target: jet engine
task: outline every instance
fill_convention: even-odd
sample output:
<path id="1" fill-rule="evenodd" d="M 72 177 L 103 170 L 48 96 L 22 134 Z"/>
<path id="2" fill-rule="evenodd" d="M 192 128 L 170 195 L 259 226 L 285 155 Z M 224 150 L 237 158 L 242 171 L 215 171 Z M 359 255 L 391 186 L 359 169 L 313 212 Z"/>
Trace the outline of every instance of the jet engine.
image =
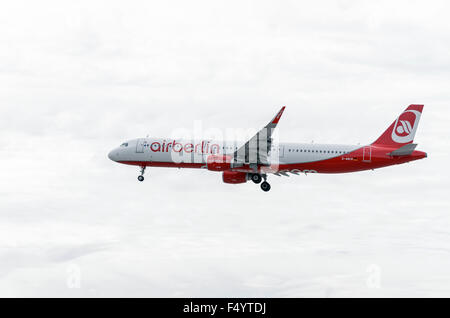
<path id="1" fill-rule="evenodd" d="M 223 174 L 223 181 L 224 183 L 235 184 L 246 183 L 248 178 L 247 177 L 247 173 L 243 172 L 233 171 L 224 171 Z"/>

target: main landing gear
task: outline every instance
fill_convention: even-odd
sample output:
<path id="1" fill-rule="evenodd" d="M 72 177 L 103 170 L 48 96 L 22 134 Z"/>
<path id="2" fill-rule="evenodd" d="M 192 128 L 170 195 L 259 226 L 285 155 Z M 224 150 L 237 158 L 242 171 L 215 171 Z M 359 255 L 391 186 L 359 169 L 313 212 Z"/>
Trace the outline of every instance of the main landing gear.
<path id="1" fill-rule="evenodd" d="M 262 179 L 261 175 L 256 173 L 250 175 L 252 176 L 250 177 L 252 181 L 256 184 L 257 184 L 261 183 Z"/>
<path id="2" fill-rule="evenodd" d="M 266 181 L 265 180 L 262 184 L 261 182 L 261 189 L 266 192 L 268 192 L 271 188 L 270 184 Z"/>
<path id="3" fill-rule="evenodd" d="M 145 172 L 146 167 L 144 166 L 142 166 L 141 169 L 141 175 L 138 176 L 138 180 L 141 182 L 145 181 L 144 180 L 144 176 L 143 176 Z"/>
<path id="4" fill-rule="evenodd" d="M 267 175 L 265 174 L 262 175 L 257 173 L 254 173 L 250 175 L 250 179 L 256 184 L 258 184 L 260 183 L 262 184 L 260 186 L 261 188 L 264 192 L 268 192 L 271 188 L 270 184 L 267 181 Z M 263 178 L 264 179 L 264 182 L 261 182 Z"/>

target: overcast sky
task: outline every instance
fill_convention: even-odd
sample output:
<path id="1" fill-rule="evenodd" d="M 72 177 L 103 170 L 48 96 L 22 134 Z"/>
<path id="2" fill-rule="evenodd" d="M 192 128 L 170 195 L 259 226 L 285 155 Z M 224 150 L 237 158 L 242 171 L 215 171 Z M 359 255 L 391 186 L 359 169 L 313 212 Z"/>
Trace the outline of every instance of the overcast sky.
<path id="1" fill-rule="evenodd" d="M 0 4 L 0 296 L 88 296 L 279 297 L 416 296 L 450 296 L 449 128 L 450 116 L 450 3 L 444 1 L 92 1 L 10 1 Z M 419 149 L 428 152 L 429 158 L 405 165 L 354 174 L 283 177 L 269 176 L 273 190 L 266 194 L 252 183 L 237 185 L 222 184 L 221 174 L 202 170 L 147 168 L 145 183 L 137 182 L 138 168 L 111 163 L 106 154 L 125 140 L 146 136 L 170 136 L 175 129 L 190 128 L 200 120 L 204 128 L 259 128 L 266 124 L 284 104 L 287 108 L 278 126 L 280 141 L 360 144 L 373 142 L 411 102 L 426 104 L 416 137 Z"/>

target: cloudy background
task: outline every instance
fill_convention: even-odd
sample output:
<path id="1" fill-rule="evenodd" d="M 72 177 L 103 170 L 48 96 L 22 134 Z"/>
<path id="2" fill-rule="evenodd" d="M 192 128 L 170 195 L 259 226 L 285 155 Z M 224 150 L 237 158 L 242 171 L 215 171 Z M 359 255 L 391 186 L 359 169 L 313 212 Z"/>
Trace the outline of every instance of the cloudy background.
<path id="1" fill-rule="evenodd" d="M 12 1 L 0 5 L 0 296 L 30 296 L 97 297 L 106 296 L 248 297 L 450 296 L 450 235 L 449 172 L 450 26 L 448 1 L 236 1 Z M 345 175 L 314 175 L 285 178 L 271 177 L 272 191 L 264 194 L 255 184 L 224 185 L 218 173 L 197 170 L 147 169 L 145 183 L 137 182 L 138 169 L 109 161 L 106 154 L 125 140 L 145 136 L 168 136 L 177 128 L 191 128 L 200 119 L 204 128 L 261 128 L 283 104 L 288 106 L 278 128 L 281 141 L 328 143 L 369 143 L 376 139 L 408 104 L 426 104 L 415 142 L 430 156 L 425 160 L 379 170 Z"/>

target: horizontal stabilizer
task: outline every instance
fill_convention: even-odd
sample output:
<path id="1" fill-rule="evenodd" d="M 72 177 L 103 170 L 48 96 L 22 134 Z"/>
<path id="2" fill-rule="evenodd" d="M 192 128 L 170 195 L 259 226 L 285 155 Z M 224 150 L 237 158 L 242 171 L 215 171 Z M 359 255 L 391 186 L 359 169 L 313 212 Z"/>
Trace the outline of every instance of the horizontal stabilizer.
<path id="1" fill-rule="evenodd" d="M 388 155 L 395 156 L 404 156 L 411 155 L 417 146 L 417 144 L 408 144 L 390 153 L 388 153 Z"/>

